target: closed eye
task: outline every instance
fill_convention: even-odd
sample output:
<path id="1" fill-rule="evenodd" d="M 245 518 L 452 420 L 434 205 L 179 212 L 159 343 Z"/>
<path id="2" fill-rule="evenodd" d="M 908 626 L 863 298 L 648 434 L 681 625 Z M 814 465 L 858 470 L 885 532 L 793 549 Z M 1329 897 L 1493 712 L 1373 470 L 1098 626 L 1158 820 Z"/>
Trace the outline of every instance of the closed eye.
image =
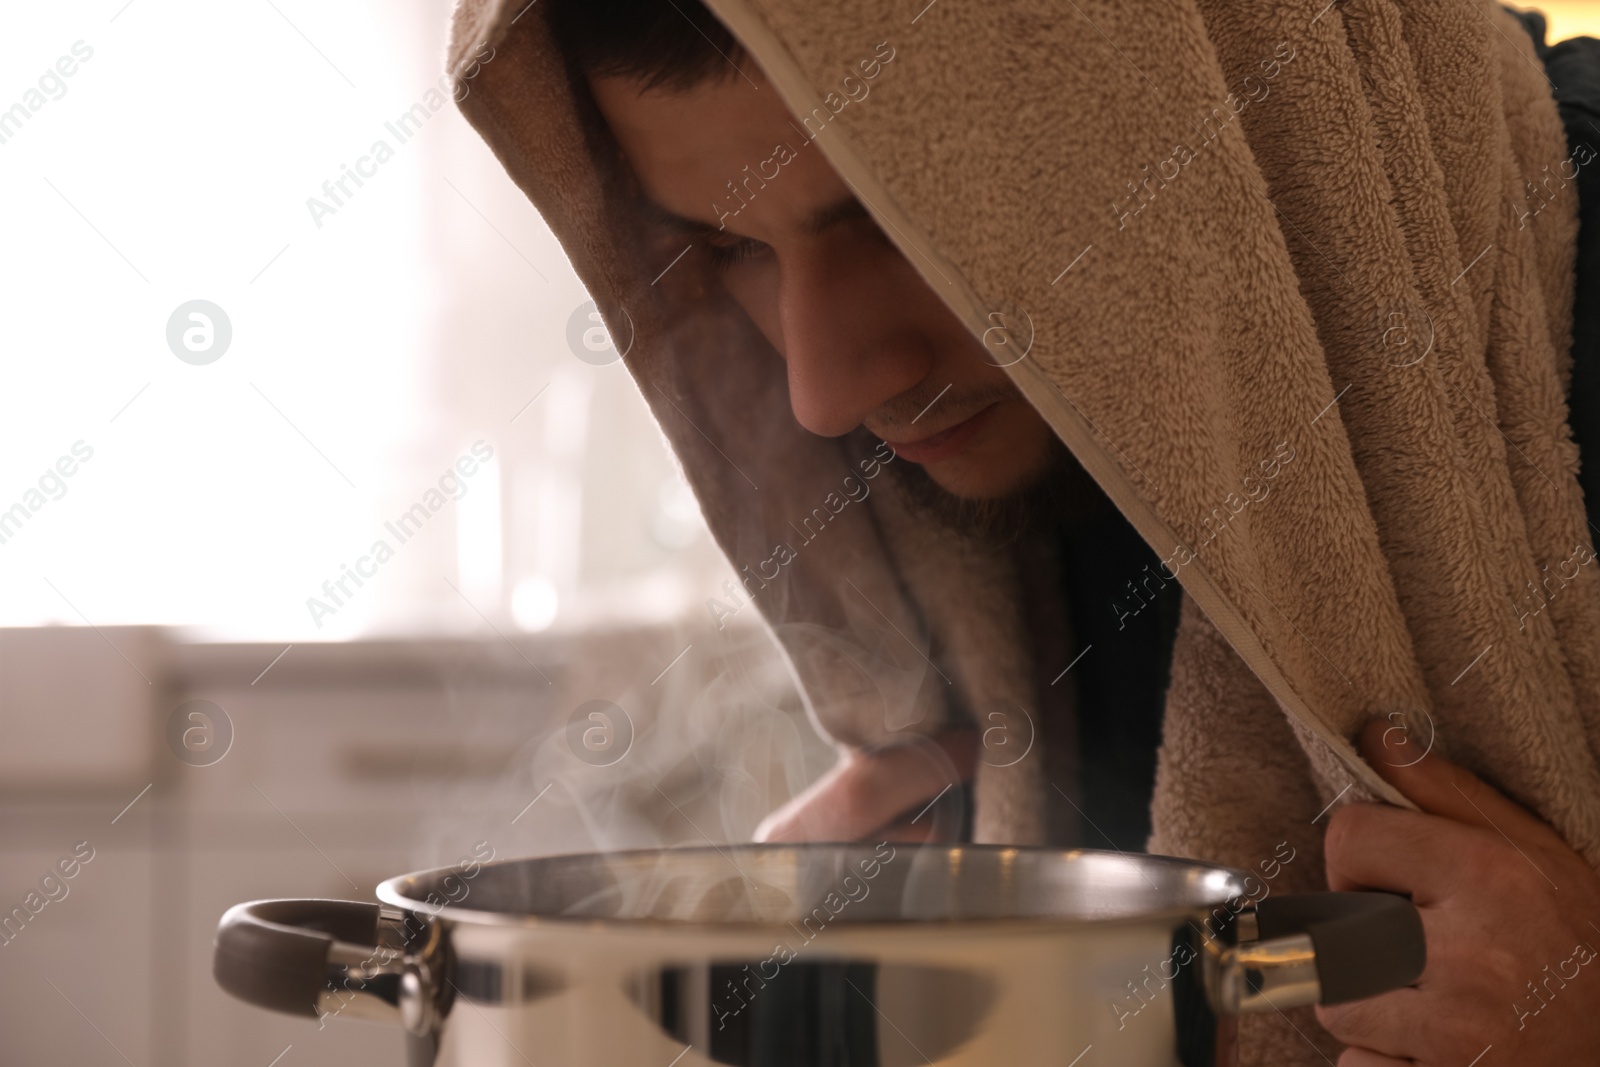
<path id="1" fill-rule="evenodd" d="M 763 252 L 769 247 L 762 242 L 747 238 L 742 238 L 731 244 L 720 244 L 708 241 L 707 244 L 713 264 L 717 270 L 724 270 Z"/>

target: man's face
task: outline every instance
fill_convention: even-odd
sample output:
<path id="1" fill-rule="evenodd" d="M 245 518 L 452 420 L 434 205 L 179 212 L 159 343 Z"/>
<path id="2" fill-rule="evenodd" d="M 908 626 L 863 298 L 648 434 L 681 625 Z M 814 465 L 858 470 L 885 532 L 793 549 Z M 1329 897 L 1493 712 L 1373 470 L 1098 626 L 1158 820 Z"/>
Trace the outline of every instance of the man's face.
<path id="1" fill-rule="evenodd" d="M 764 79 L 752 69 L 754 84 L 736 76 L 688 89 L 641 92 L 640 80 L 606 77 L 590 79 L 597 103 L 651 201 L 687 236 L 709 246 L 724 285 L 786 362 L 791 408 L 799 424 L 820 436 L 841 436 L 863 425 L 952 494 L 986 500 L 1024 490 L 1044 473 L 1050 456 L 1051 431 L 974 338 L 884 235 Z"/>

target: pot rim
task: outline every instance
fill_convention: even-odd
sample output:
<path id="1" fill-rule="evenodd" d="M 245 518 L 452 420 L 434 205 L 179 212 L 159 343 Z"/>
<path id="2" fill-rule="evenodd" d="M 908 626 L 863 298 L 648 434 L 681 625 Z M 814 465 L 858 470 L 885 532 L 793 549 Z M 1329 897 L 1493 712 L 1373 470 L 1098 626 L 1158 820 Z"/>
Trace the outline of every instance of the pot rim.
<path id="1" fill-rule="evenodd" d="M 1215 876 L 1234 891 L 1127 914 L 1099 917 L 1047 916 L 1010 916 L 940 919 L 851 920 L 845 929 L 869 934 L 915 929 L 921 932 L 982 930 L 992 932 L 1050 929 L 1102 929 L 1178 919 L 1247 895 L 1242 884 L 1253 872 L 1182 857 L 1104 850 L 987 844 L 929 845 L 909 842 L 891 844 L 913 850 L 929 849 L 996 854 L 1008 852 L 1066 857 L 1103 856 L 1169 870 L 1185 869 Z M 375 888 L 380 903 L 436 921 L 475 927 L 585 929 L 608 933 L 642 932 L 703 935 L 720 932 L 731 934 L 790 929 L 789 920 L 747 920 L 701 921 L 654 917 L 612 918 L 490 911 L 451 904 L 434 905 L 407 894 L 407 889 L 426 879 L 441 879 L 459 870 L 457 865 L 419 870 L 386 879 Z M 871 848 L 872 844 L 855 841 L 819 842 L 788 843 L 737 843 L 726 846 L 673 846 L 594 852 L 576 852 L 493 860 L 479 864 L 484 871 L 530 863 L 601 857 L 622 859 L 678 853 L 706 856 L 761 850 L 807 851 L 842 848 Z M 1253 898 L 1240 912 L 1260 902 Z"/>

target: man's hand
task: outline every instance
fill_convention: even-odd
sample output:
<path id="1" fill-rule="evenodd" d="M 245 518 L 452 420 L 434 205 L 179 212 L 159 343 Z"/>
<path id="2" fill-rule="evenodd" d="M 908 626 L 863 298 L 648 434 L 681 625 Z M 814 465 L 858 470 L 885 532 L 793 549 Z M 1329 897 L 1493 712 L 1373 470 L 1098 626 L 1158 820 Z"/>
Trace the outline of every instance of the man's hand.
<path id="1" fill-rule="evenodd" d="M 1417 758 L 1423 746 L 1380 719 L 1368 724 L 1362 738 L 1363 754 L 1381 775 L 1421 808 L 1422 814 L 1373 803 L 1348 805 L 1333 815 L 1326 834 L 1326 870 L 1332 890 L 1380 889 L 1409 894 L 1420 911 L 1427 939 L 1427 967 L 1415 986 L 1364 1001 L 1315 1009 L 1323 1026 L 1348 1046 L 1337 1067 L 1469 1067 L 1561 1067 L 1600 1062 L 1600 879 L 1551 827 L 1470 774 L 1433 753 Z"/>
<path id="2" fill-rule="evenodd" d="M 920 737 L 869 751 L 851 750 L 813 785 L 760 822 L 754 839 L 769 842 L 820 841 L 922 841 L 951 839 L 959 830 L 959 820 L 938 815 L 952 801 L 946 792 L 958 793 L 961 784 L 971 780 L 976 759 L 977 735 L 972 729 L 943 733 L 932 738 Z M 938 811 L 922 813 L 940 794 L 947 794 Z"/>

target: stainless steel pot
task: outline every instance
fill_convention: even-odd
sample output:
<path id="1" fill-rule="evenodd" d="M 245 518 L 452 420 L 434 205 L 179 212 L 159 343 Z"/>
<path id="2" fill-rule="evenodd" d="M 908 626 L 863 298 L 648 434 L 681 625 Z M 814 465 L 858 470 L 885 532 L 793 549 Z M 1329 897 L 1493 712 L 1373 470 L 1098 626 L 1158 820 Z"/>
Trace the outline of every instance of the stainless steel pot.
<path id="1" fill-rule="evenodd" d="M 1234 1065 L 1238 1014 L 1357 999 L 1409 985 L 1423 971 L 1424 943 L 1420 918 L 1408 899 L 1385 893 L 1270 894 L 1270 881 L 1244 872 L 1162 857 L 985 846 L 918 846 L 882 844 L 671 849 L 467 864 L 390 879 L 377 888 L 381 904 L 317 900 L 259 901 L 235 906 L 222 917 L 216 941 L 215 977 L 230 993 L 263 1007 L 305 1015 L 386 1018 L 406 1029 L 409 1067 L 756 1065 L 763 1067 L 893 1067 L 915 1065 Z"/>

